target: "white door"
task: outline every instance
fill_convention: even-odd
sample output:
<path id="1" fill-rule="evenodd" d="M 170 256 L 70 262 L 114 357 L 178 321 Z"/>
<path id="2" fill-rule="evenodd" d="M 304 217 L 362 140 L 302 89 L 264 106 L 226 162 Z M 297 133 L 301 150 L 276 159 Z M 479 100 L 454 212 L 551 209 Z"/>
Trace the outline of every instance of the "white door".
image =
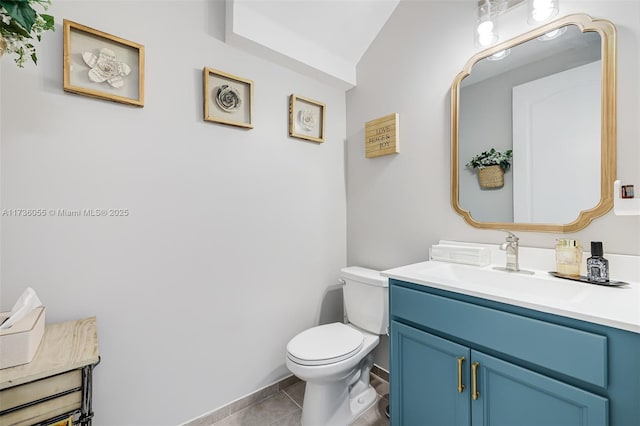
<path id="1" fill-rule="evenodd" d="M 580 211 L 595 207 L 600 199 L 601 131 L 601 61 L 591 63 L 536 80 L 513 88 L 513 182 L 514 222 L 565 224 L 576 220 Z"/>

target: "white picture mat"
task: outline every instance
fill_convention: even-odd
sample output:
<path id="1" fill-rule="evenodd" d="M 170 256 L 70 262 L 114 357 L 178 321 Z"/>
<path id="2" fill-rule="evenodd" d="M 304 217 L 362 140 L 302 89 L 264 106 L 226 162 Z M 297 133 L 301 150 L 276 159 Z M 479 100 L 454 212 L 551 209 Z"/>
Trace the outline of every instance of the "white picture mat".
<path id="1" fill-rule="evenodd" d="M 107 94 L 125 97 L 136 100 L 140 99 L 139 89 L 140 85 L 139 76 L 139 49 L 112 41 L 74 28 L 70 28 L 69 39 L 69 83 L 73 86 L 103 92 Z M 88 74 L 90 68 L 83 59 L 82 54 L 88 51 L 98 56 L 101 48 L 108 48 L 115 53 L 117 61 L 126 63 L 131 69 L 130 74 L 123 77 L 124 86 L 120 88 L 114 88 L 106 82 L 98 83 L 90 80 Z"/>
<path id="2" fill-rule="evenodd" d="M 318 138 L 322 138 L 323 116 L 323 110 L 322 106 L 297 98 L 294 103 L 293 126 L 294 133 Z M 300 123 L 299 114 L 301 110 L 311 110 L 317 117 L 316 125 L 310 130 L 305 129 Z"/>
<path id="3" fill-rule="evenodd" d="M 247 124 L 251 124 L 251 92 L 250 85 L 247 83 L 215 74 L 210 72 L 208 76 L 209 80 L 209 93 L 206 94 L 208 106 L 209 116 L 215 118 Z M 226 84 L 236 89 L 240 96 L 241 102 L 240 106 L 237 110 L 228 112 L 219 107 L 215 99 L 219 87 Z"/>

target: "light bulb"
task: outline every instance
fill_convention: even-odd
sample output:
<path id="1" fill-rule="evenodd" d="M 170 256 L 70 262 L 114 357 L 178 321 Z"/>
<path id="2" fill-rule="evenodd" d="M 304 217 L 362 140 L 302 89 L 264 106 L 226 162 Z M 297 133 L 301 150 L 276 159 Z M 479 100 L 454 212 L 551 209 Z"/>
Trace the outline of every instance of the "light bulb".
<path id="1" fill-rule="evenodd" d="M 505 49 L 494 54 L 487 58 L 488 60 L 495 61 L 503 59 L 507 57 L 510 53 L 510 49 Z"/>
<path id="2" fill-rule="evenodd" d="M 532 12 L 532 17 L 535 21 L 540 22 L 547 20 L 552 14 L 553 10 L 552 6 L 548 6 L 540 8 L 535 8 Z"/>
<path id="3" fill-rule="evenodd" d="M 488 46 L 497 41 L 497 37 L 496 35 L 492 33 L 487 33 L 489 34 L 480 34 L 478 38 L 478 43 L 482 46 Z"/>
<path id="4" fill-rule="evenodd" d="M 546 21 L 557 14 L 559 10 L 558 0 L 529 0 L 529 23 L 536 23 Z"/>
<path id="5" fill-rule="evenodd" d="M 558 37 L 559 37 L 567 31 L 567 27 L 566 26 L 548 32 L 541 36 L 537 38 L 537 39 L 541 41 L 545 41 L 552 40 Z"/>
<path id="6" fill-rule="evenodd" d="M 478 25 L 477 30 L 478 34 L 481 35 L 491 34 L 493 30 L 494 25 L 492 21 L 488 20 L 483 22 Z"/>
<path id="7" fill-rule="evenodd" d="M 559 35 L 560 29 L 555 29 L 557 30 L 550 31 L 545 34 L 545 36 L 549 39 L 551 39 L 556 37 Z"/>
<path id="8" fill-rule="evenodd" d="M 545 8 L 552 7 L 552 0 L 533 0 L 533 8 Z"/>
<path id="9" fill-rule="evenodd" d="M 498 38 L 497 31 L 498 33 L 498 25 L 492 12 L 492 5 L 491 0 L 482 0 L 482 4 L 478 8 L 478 19 L 476 25 L 476 38 L 475 36 L 476 44 L 480 47 L 487 47 L 497 42 Z"/>

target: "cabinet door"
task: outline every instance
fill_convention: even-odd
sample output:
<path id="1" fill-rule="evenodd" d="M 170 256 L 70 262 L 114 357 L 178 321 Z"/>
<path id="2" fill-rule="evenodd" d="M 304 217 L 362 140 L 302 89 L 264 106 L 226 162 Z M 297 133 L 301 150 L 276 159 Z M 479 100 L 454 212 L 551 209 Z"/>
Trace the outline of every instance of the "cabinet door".
<path id="1" fill-rule="evenodd" d="M 476 351 L 472 351 L 472 365 L 477 363 L 477 388 L 479 392 L 478 398 L 472 401 L 472 426 L 606 426 L 608 422 L 608 399 L 599 396 Z"/>
<path id="2" fill-rule="evenodd" d="M 470 426 L 469 369 L 470 349 L 392 320 L 391 325 L 391 347 L 390 402 L 391 424 L 395 426 L 416 426 L 427 425 Z M 461 380 L 464 385 L 462 393 L 458 389 L 458 361 L 459 357 L 464 357 L 461 367 Z"/>

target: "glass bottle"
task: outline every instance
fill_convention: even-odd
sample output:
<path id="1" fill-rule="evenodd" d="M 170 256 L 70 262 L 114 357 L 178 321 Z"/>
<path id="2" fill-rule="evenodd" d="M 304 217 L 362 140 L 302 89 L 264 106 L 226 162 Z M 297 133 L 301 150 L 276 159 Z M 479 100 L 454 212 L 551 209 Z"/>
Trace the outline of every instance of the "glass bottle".
<path id="1" fill-rule="evenodd" d="M 591 256 L 587 260 L 587 280 L 595 282 L 609 282 L 609 269 L 608 260 L 603 257 L 603 246 L 601 241 L 593 241 L 591 244 Z"/>
<path id="2" fill-rule="evenodd" d="M 582 248 L 577 240 L 567 239 L 557 239 L 555 248 L 556 252 L 556 259 L 557 273 L 564 275 L 576 277 L 580 277 L 580 270 L 582 259 Z"/>

